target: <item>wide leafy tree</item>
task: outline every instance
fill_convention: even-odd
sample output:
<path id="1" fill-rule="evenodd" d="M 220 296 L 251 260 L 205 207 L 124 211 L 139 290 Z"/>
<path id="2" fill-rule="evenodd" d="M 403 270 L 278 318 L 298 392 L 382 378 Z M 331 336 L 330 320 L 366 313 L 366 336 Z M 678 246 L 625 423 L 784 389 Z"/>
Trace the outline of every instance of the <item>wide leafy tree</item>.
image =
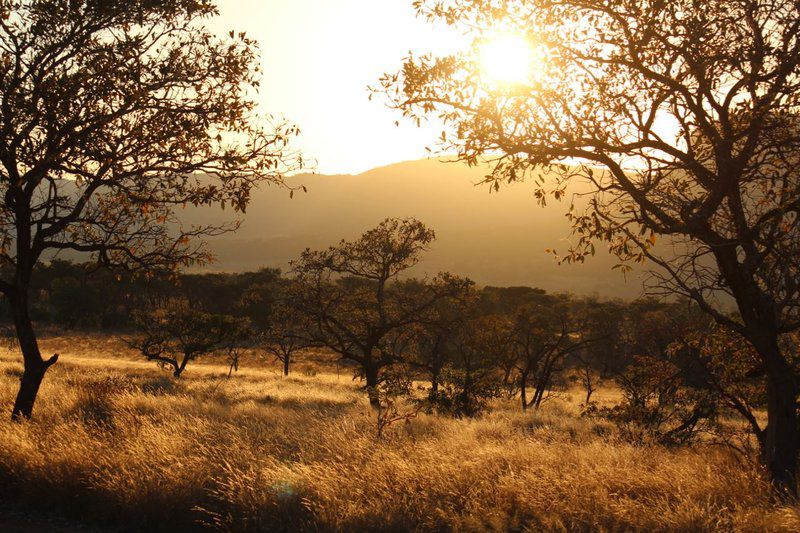
<path id="1" fill-rule="evenodd" d="M 235 353 L 252 335 L 249 321 L 245 318 L 210 313 L 181 306 L 173 306 L 169 308 L 135 312 L 133 318 L 140 335 L 128 342 L 130 346 L 139 350 L 147 360 L 156 362 L 162 367 L 170 370 L 175 378 L 179 378 L 189 362 L 215 351 L 225 351 L 233 360 L 232 369 L 239 364 Z"/>
<path id="2" fill-rule="evenodd" d="M 471 164 L 487 158 L 495 163 L 487 181 L 495 185 L 528 178 L 536 184 L 538 197 L 563 197 L 572 190 L 580 199 L 569 211 L 577 238 L 561 257 L 578 262 L 594 252 L 596 242 L 605 242 L 624 262 L 639 261 L 657 265 L 656 289 L 693 298 L 704 311 L 754 345 L 767 376 L 768 420 L 765 435 L 765 461 L 777 488 L 785 494 L 796 494 L 798 440 L 797 377 L 779 339 L 800 327 L 800 121 L 797 102 L 800 79 L 800 5 L 792 0 L 596 0 L 435 0 L 415 2 L 421 15 L 456 26 L 474 40 L 471 50 L 446 57 L 410 56 L 400 72 L 385 76 L 381 87 L 394 105 L 413 120 L 435 117 L 445 122 L 442 149 Z M 531 73 L 512 83 L 497 83 L 483 73 L 476 53 L 497 31 L 516 34 L 529 42 L 536 65 L 518 65 Z M 725 313 L 727 302 L 733 302 L 738 312 L 733 316 Z"/>
<path id="3" fill-rule="evenodd" d="M 286 141 L 296 133 L 292 126 L 256 121 L 253 95 L 258 86 L 259 73 L 255 43 L 242 34 L 217 39 L 203 24 L 217 9 L 208 0 L 136 0 L 122 3 L 99 0 L 3 0 L 0 4 L 0 262 L 6 275 L 0 282 L 0 289 L 11 304 L 14 324 L 24 360 L 24 372 L 12 416 L 29 418 L 44 373 L 58 358 L 42 359 L 29 314 L 29 288 L 36 263 L 59 252 L 86 254 L 99 264 L 138 271 L 169 270 L 210 259 L 201 238 L 232 230 L 236 226 L 185 227 L 175 213 L 182 206 L 218 205 L 244 211 L 252 187 L 263 181 L 280 184 L 289 154 Z"/>

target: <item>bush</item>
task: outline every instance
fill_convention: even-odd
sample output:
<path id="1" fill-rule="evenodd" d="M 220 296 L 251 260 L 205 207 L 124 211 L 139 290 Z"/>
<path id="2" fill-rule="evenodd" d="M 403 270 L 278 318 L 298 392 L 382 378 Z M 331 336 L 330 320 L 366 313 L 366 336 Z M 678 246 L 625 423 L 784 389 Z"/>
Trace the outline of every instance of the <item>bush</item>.
<path id="1" fill-rule="evenodd" d="M 701 431 L 715 425 L 718 412 L 718 405 L 712 391 L 686 386 L 681 370 L 669 361 L 641 355 L 616 380 L 622 391 L 623 399 L 619 405 L 612 407 L 587 406 L 586 414 L 604 418 L 615 424 L 623 438 L 637 444 L 652 442 L 668 446 L 691 443 Z"/>
<path id="2" fill-rule="evenodd" d="M 467 372 L 461 369 L 447 368 L 442 372 L 442 383 L 437 391 L 431 391 L 427 400 L 431 406 L 433 411 L 444 414 L 448 414 L 456 418 L 480 416 L 487 408 L 489 400 L 499 396 L 502 392 L 500 383 L 488 372 Z"/>

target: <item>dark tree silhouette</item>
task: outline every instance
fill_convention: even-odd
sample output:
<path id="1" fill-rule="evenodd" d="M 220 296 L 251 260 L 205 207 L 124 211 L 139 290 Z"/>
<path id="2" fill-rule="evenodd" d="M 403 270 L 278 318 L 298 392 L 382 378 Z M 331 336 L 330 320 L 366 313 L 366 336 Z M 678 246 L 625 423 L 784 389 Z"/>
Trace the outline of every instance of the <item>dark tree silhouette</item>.
<path id="1" fill-rule="evenodd" d="M 401 355 L 397 351 L 403 330 L 421 322 L 440 300 L 457 295 L 472 282 L 443 273 L 428 281 L 398 280 L 399 276 L 415 265 L 434 237 L 434 232 L 419 221 L 412 219 L 387 219 L 352 242 L 343 241 L 338 245 L 323 251 L 306 250 L 293 265 L 296 281 L 291 304 L 313 324 L 308 331 L 310 341 L 324 345 L 344 358 L 360 364 L 372 406 L 377 407 L 380 401 L 377 392 L 381 369 L 396 362 Z"/>
<path id="2" fill-rule="evenodd" d="M 29 313 L 30 285 L 35 265 L 46 255 L 66 251 L 88 254 L 96 263 L 138 271 L 167 270 L 210 259 L 199 238 L 235 229 L 235 225 L 184 228 L 176 215 L 176 208 L 188 205 L 218 205 L 242 211 L 247 205 L 251 188 L 260 181 L 281 184 L 288 140 L 297 130 L 284 124 L 265 128 L 256 124 L 251 96 L 259 81 L 255 43 L 242 34 L 219 40 L 202 23 L 217 12 L 212 1 L 184 0 L 113 2 L 98 0 L 13 0 L 0 5 L 0 248 L 0 262 L 9 275 L 0 280 L 0 290 L 8 298 L 24 362 L 24 372 L 12 416 L 30 418 L 40 382 L 57 357 L 42 358 Z"/>
<path id="3" fill-rule="evenodd" d="M 430 376 L 430 395 L 434 400 L 438 394 L 443 372 L 446 366 L 452 359 L 452 353 L 456 337 L 464 327 L 469 318 L 470 309 L 474 304 L 477 294 L 472 284 L 464 284 L 462 293 L 454 296 L 441 299 L 426 315 L 426 317 L 409 332 L 411 346 L 404 358 L 406 363 L 416 369 L 422 370 Z"/>
<path id="4" fill-rule="evenodd" d="M 443 381 L 445 385 L 444 389 L 436 399 L 438 409 L 448 411 L 455 416 L 476 416 L 486 408 L 488 400 L 500 394 L 502 385 L 500 377 L 500 362 L 511 350 L 512 323 L 509 317 L 497 314 L 485 314 L 469 317 L 463 327 L 458 329 L 453 341 L 453 353 L 452 358 L 446 369 Z"/>
<path id="5" fill-rule="evenodd" d="M 141 335 L 129 342 L 131 346 L 139 350 L 149 361 L 154 361 L 171 370 L 175 378 L 179 378 L 189 362 L 200 356 L 219 350 L 225 350 L 230 354 L 241 347 L 242 339 L 249 337 L 249 324 L 247 320 L 226 315 L 219 315 L 181 307 L 136 313 L 134 318 Z"/>
<path id="6" fill-rule="evenodd" d="M 297 352 L 314 345 L 309 339 L 309 331 L 313 326 L 303 314 L 299 313 L 295 307 L 283 300 L 279 300 L 272 305 L 269 321 L 261 333 L 261 341 L 263 349 L 281 363 L 284 375 L 289 376 L 290 366 Z"/>
<path id="7" fill-rule="evenodd" d="M 496 27 L 523 34 L 539 49 L 542 60 L 531 83 L 496 86 L 482 79 L 477 60 L 469 53 L 448 57 L 410 56 L 400 72 L 384 77 L 381 87 L 396 107 L 413 120 L 435 115 L 446 123 L 442 147 L 472 165 L 487 157 L 495 163 L 487 182 L 499 188 L 502 182 L 532 178 L 542 202 L 550 192 L 559 199 L 580 182 L 587 207 L 569 211 L 578 240 L 562 257 L 582 262 L 602 240 L 624 261 L 649 261 L 657 265 L 654 289 L 691 298 L 716 320 L 747 339 L 757 350 L 767 377 L 768 419 L 764 460 L 778 491 L 787 495 L 795 495 L 798 445 L 797 382 L 795 368 L 778 343 L 780 336 L 800 328 L 800 126 L 798 92 L 800 78 L 800 6 L 793 0 L 628 1 L 624 0 L 459 0 L 415 2 L 422 15 L 455 25 L 474 36 L 477 46 Z M 732 316 L 723 312 L 725 299 L 735 303 L 739 314 Z"/>
<path id="8" fill-rule="evenodd" d="M 586 323 L 585 315 L 564 297 L 548 297 L 535 304 L 527 304 L 518 309 L 513 318 L 512 342 L 516 353 L 516 362 L 519 380 L 521 406 L 524 411 L 529 407 L 539 407 L 551 388 L 554 376 L 563 369 L 566 357 L 597 340 L 585 337 Z M 534 396 L 528 401 L 527 392 L 529 385 L 534 385 Z"/>

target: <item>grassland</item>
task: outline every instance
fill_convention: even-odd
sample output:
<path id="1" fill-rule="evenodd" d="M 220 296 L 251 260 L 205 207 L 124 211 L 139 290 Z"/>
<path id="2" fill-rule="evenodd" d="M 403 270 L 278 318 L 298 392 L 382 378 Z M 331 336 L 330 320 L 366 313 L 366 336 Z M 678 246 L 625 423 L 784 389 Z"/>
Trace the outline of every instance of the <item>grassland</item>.
<path id="1" fill-rule="evenodd" d="M 374 415 L 350 374 L 309 355 L 289 378 L 280 376 L 277 366 L 254 365 L 252 360 L 229 380 L 222 360 L 193 365 L 178 382 L 150 363 L 142 361 L 112 337 L 51 337 L 43 341 L 43 351 L 63 354 L 43 384 L 33 421 L 21 425 L 0 417 L 0 495 L 15 512 L 119 529 L 171 531 L 210 528 L 234 531 L 358 530 L 677 531 L 800 531 L 800 508 L 772 504 L 767 486 L 757 471 L 725 449 L 702 446 L 672 450 L 627 445 L 615 438 L 611 427 L 579 416 L 580 391 L 544 405 L 538 412 L 522 414 L 515 403 L 498 401 L 492 413 L 477 420 L 458 420 L 423 414 L 408 423 L 396 424 L 382 440 L 376 439 Z M 0 354 L 0 399 L 5 407 L 13 401 L 20 369 L 17 354 L 4 350 Z M 615 392 L 604 389 L 598 399 L 608 401 Z"/>

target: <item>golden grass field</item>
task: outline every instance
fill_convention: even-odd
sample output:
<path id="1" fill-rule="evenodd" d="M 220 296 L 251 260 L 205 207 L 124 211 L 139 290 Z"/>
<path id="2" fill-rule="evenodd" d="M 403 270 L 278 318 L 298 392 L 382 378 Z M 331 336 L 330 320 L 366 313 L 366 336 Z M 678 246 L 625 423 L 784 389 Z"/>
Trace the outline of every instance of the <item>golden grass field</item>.
<path id="1" fill-rule="evenodd" d="M 60 352 L 61 360 L 46 376 L 31 422 L 16 425 L 6 416 L 0 417 L 0 493 L 17 517 L 26 515 L 120 530 L 177 531 L 205 527 L 233 531 L 362 530 L 521 531 L 800 531 L 800 508 L 771 504 L 768 487 L 755 470 L 724 449 L 701 446 L 676 450 L 632 446 L 618 441 L 601 422 L 579 417 L 580 390 L 544 405 L 538 412 L 521 413 L 516 402 L 498 402 L 493 413 L 476 420 L 458 420 L 423 414 L 408 423 L 395 424 L 381 441 L 375 437 L 375 418 L 350 370 L 306 359 L 288 379 L 279 375 L 278 366 L 244 360 L 242 369 L 229 380 L 222 360 L 190 365 L 181 380 L 138 358 L 114 337 L 50 337 L 42 341 L 43 353 Z M 0 351 L 0 399 L 9 412 L 21 367 L 17 353 Z"/>

